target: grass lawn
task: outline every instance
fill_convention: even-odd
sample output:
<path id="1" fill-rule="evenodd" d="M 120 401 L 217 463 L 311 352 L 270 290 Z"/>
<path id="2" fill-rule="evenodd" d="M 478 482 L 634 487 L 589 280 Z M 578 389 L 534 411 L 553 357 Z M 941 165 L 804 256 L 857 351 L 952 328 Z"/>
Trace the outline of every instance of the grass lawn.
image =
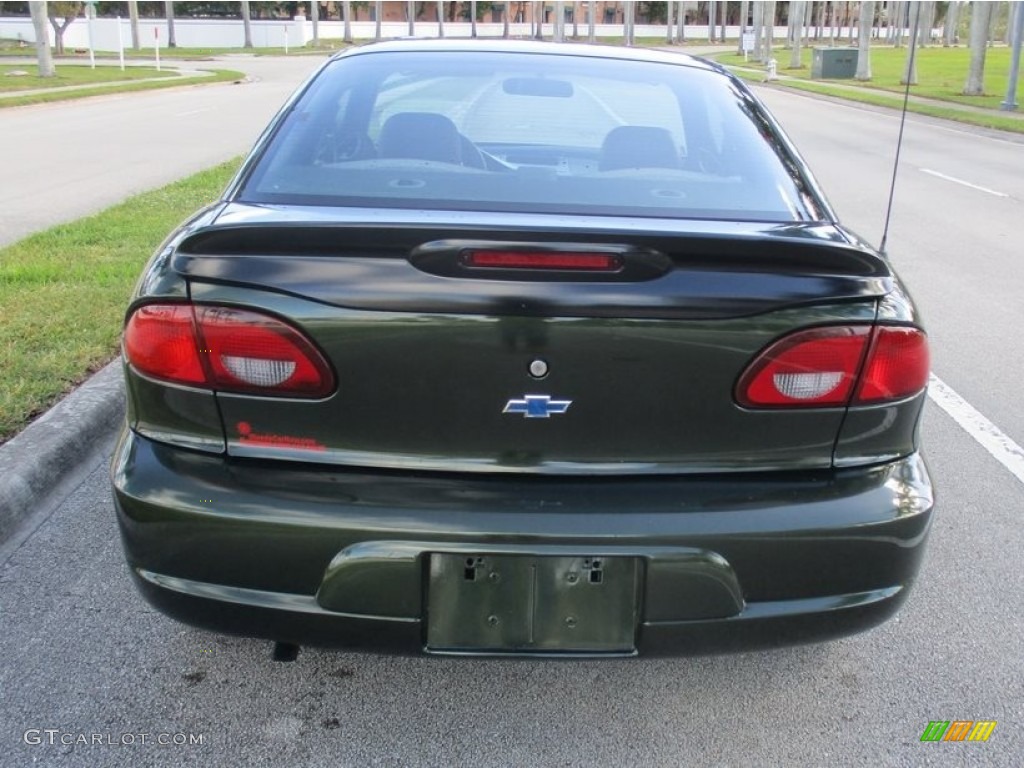
<path id="1" fill-rule="evenodd" d="M 1002 46 L 989 49 L 986 56 L 985 77 L 985 96 L 975 97 L 962 95 L 969 67 L 970 51 L 966 46 L 954 48 L 931 47 L 918 50 L 915 57 L 919 83 L 910 89 L 913 95 L 996 110 L 1005 96 L 1011 58 L 1009 48 Z M 872 80 L 865 82 L 850 80 L 812 81 L 822 83 L 835 82 L 852 84 L 869 89 L 902 93 L 904 88 L 900 83 L 909 49 L 877 46 L 871 49 Z M 779 63 L 778 73 L 782 75 L 810 80 L 812 50 L 802 50 L 803 69 L 788 69 L 789 49 L 776 49 L 774 56 Z M 727 54 L 716 57 L 719 62 L 732 66 L 743 66 L 742 55 Z M 1018 84 L 1017 101 L 1024 104 L 1024 78 Z"/>
<path id="2" fill-rule="evenodd" d="M 116 354 L 126 304 L 142 266 L 166 235 L 193 211 L 217 198 L 240 163 L 237 159 L 162 188 L 139 195 L 96 215 L 50 229 L 0 249 L 0 443 L 10 437 Z"/>
<path id="3" fill-rule="evenodd" d="M 70 65 L 61 64 L 56 66 L 56 76 L 51 78 L 39 78 L 35 61 L 31 61 L 31 66 L 19 65 L 0 65 L 0 92 L 13 92 L 33 89 L 108 83 L 114 81 L 136 80 L 146 78 L 163 78 L 176 76 L 175 72 L 166 70 L 158 71 L 154 68 L 133 66 L 122 71 L 117 67 L 104 66 L 93 69 L 88 66 Z M 12 72 L 28 72 L 28 75 L 11 75 Z"/>
<path id="4" fill-rule="evenodd" d="M 908 106 L 908 112 L 930 116 L 982 127 L 1024 134 L 1024 117 L 1012 117 L 1007 113 L 999 111 L 988 113 L 969 112 L 952 106 L 946 107 L 941 105 L 916 103 L 911 101 Z M 791 81 L 775 81 L 776 85 L 856 102 L 902 110 L 903 100 L 899 95 L 871 89 L 860 89 L 842 88 L 826 85 L 827 81 L 789 80 Z M 763 76 L 744 72 L 736 72 L 740 77 L 760 85 L 764 82 Z"/>
<path id="5" fill-rule="evenodd" d="M 245 79 L 245 74 L 240 71 L 217 69 L 208 71 L 213 74 L 197 76 L 170 76 L 159 80 L 109 84 L 99 83 L 68 91 L 44 91 L 21 95 L 6 96 L 0 99 L 0 108 L 21 106 L 56 101 L 62 101 L 108 94 L 150 90 L 191 85 L 204 85 L 222 82 L 236 82 Z M 118 69 L 114 69 L 119 74 L 124 74 Z"/>

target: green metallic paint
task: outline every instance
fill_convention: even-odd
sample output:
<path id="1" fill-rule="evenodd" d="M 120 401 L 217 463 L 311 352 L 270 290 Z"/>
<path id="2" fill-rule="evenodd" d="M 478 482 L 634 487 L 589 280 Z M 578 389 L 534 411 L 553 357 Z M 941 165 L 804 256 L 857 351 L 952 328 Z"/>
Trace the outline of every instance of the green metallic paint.
<path id="1" fill-rule="evenodd" d="M 126 551 L 131 565 L 178 578 L 285 593 L 316 595 L 342 552 L 372 542 L 418 542 L 419 551 L 530 549 L 559 546 L 571 553 L 605 553 L 626 547 L 635 555 L 653 547 L 660 553 L 714 553 L 715 559 L 690 563 L 711 581 L 728 586 L 731 568 L 747 602 L 862 592 L 910 582 L 928 526 L 932 500 L 928 476 L 918 455 L 878 467 L 834 471 L 669 477 L 571 478 L 400 473 L 233 459 L 164 446 L 126 431 L 115 455 L 113 482 Z M 395 589 L 416 591 L 418 582 L 409 582 L 412 553 L 405 544 L 373 544 L 367 562 L 371 569 L 384 568 Z M 664 577 L 677 585 L 684 566 L 674 561 Z M 382 565 L 389 547 L 399 547 L 393 566 Z M 652 604 L 665 607 L 672 589 Z M 669 608 L 656 608 L 663 618 Z"/>
<path id="2" fill-rule="evenodd" d="M 464 317 L 350 311 L 275 293 L 229 286 L 193 284 L 194 301 L 261 308 L 290 319 L 308 334 L 335 366 L 340 389 L 322 402 L 217 394 L 231 455 L 252 458 L 279 458 L 346 465 L 420 469 L 561 474 L 596 472 L 626 474 L 821 468 L 829 467 L 844 409 L 801 411 L 749 411 L 734 404 L 733 388 L 742 371 L 759 350 L 794 328 L 833 323 L 870 323 L 875 317 L 874 301 L 783 310 L 763 316 L 710 321 L 613 321 L 595 318 Z M 574 401 L 567 414 L 542 421 L 501 413 L 506 401 L 535 391 Z M 238 425 L 243 423 L 259 434 L 310 440 L 325 447 L 317 451 L 245 441 Z M 544 358 L 552 372 L 541 382 L 529 377 L 528 366 L 534 358 Z"/>

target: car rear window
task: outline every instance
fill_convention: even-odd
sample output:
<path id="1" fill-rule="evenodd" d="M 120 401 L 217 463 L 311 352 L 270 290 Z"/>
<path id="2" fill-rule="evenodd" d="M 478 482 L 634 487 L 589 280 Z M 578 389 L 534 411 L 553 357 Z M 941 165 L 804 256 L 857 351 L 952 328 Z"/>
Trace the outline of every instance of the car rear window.
<path id="1" fill-rule="evenodd" d="M 248 175 L 238 199 L 255 203 L 410 208 L 782 221 L 804 221 L 824 218 L 813 196 L 753 101 L 725 75 L 698 67 L 580 55 L 439 50 L 365 53 L 338 59 L 325 68 L 289 112 Z"/>

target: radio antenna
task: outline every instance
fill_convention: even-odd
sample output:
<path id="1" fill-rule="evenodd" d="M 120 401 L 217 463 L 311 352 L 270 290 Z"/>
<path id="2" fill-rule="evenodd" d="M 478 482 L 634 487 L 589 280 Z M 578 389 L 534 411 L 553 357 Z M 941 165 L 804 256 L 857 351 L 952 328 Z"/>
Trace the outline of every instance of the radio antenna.
<path id="1" fill-rule="evenodd" d="M 885 255 L 888 234 L 892 210 L 901 149 L 909 100 L 911 82 L 915 71 L 915 60 L 920 18 L 920 5 L 914 9 L 913 21 L 911 26 L 910 47 L 905 80 L 905 90 L 896 150 L 883 231 L 879 248 L 880 253 Z"/>

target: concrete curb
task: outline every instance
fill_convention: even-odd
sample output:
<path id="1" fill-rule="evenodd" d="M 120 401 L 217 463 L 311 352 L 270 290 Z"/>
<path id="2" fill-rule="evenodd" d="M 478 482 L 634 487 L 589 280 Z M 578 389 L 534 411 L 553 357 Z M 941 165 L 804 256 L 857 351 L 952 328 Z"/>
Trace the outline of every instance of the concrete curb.
<path id="1" fill-rule="evenodd" d="M 123 422 L 125 402 L 120 360 L 115 360 L 100 371 L 12 439 L 0 447 L 0 545 L 12 538 L 31 517 L 45 510 L 48 498 L 100 445 L 108 442 Z"/>

